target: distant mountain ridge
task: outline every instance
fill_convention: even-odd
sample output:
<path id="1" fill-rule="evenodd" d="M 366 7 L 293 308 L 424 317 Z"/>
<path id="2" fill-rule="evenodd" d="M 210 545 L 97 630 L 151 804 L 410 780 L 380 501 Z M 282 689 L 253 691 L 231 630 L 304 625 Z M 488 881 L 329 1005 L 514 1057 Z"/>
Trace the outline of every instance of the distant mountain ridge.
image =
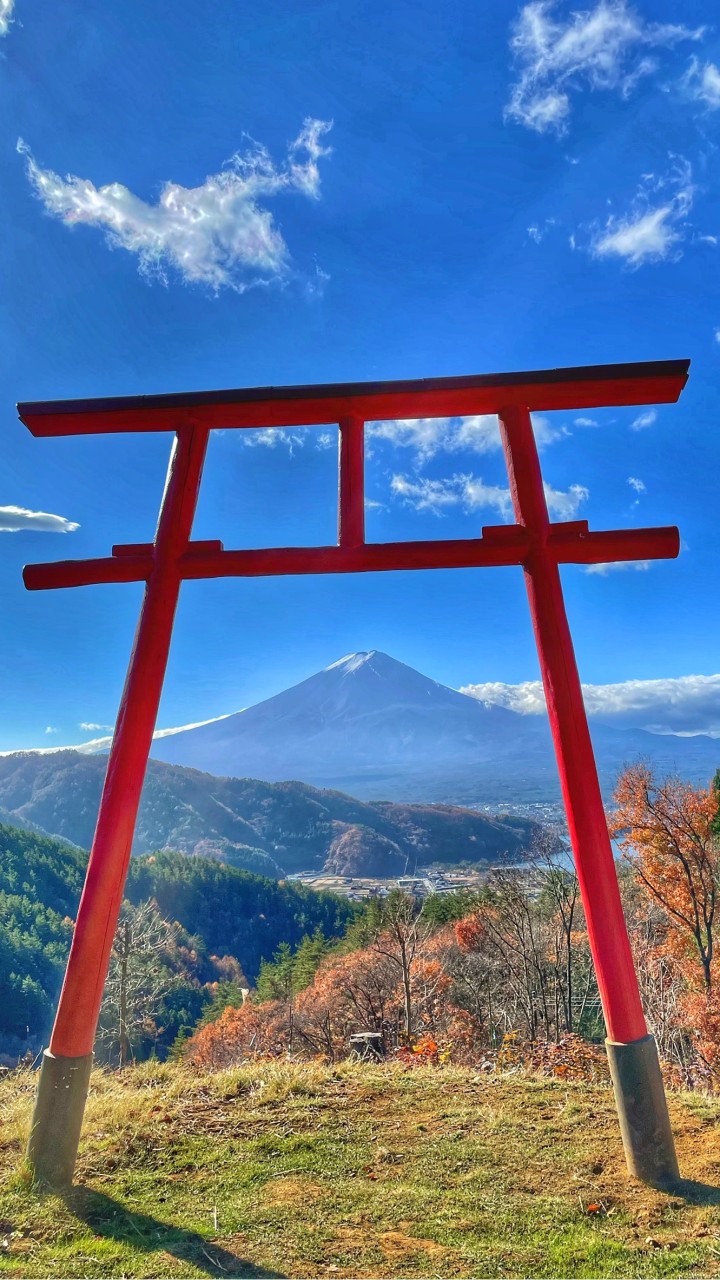
<path id="1" fill-rule="evenodd" d="M 135 854 L 170 848 L 191 856 L 212 857 L 253 872 L 278 878 L 289 872 L 339 866 L 356 868 L 348 874 L 394 875 L 423 863 L 496 860 L 521 855 L 529 847 L 538 824 L 522 818 L 494 818 L 460 807 L 364 802 L 334 790 L 320 790 L 300 782 L 269 783 L 247 778 L 216 777 L 191 769 L 151 760 L 147 772 L 134 845 Z M 46 756 L 23 752 L 0 758 L 0 808 L 8 822 L 26 823 L 86 848 L 91 844 L 107 758 L 68 751 Z"/>
<path id="2" fill-rule="evenodd" d="M 315 786 L 337 788 L 367 799 L 420 800 L 429 802 L 480 803 L 548 801 L 559 798 L 559 786 L 547 718 L 526 716 L 442 685 L 378 650 L 349 654 L 304 681 L 243 711 L 154 740 L 153 757 L 218 774 L 259 777 L 273 782 L 295 777 Z M 695 781 L 709 781 L 720 758 L 720 744 L 713 738 L 662 736 L 643 730 L 618 729 L 593 721 L 592 734 L 603 789 L 608 798 L 620 769 L 632 759 L 647 758 L 664 773 L 676 770 Z"/>

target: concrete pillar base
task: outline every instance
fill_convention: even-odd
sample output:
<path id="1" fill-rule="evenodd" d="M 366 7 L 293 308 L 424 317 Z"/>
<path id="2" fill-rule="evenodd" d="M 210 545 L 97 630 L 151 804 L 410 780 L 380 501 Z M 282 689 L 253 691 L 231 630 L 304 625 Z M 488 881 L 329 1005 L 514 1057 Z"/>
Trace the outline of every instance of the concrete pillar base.
<path id="1" fill-rule="evenodd" d="M 618 1043 L 606 1039 L 606 1047 L 627 1164 L 630 1174 L 653 1186 L 666 1189 L 681 1180 L 655 1041 L 651 1034 L 631 1043 Z"/>
<path id="2" fill-rule="evenodd" d="M 93 1060 L 92 1053 L 79 1057 L 54 1056 L 49 1050 L 44 1050 L 27 1154 L 29 1163 L 36 1179 L 54 1186 L 69 1186 L 72 1182 Z"/>

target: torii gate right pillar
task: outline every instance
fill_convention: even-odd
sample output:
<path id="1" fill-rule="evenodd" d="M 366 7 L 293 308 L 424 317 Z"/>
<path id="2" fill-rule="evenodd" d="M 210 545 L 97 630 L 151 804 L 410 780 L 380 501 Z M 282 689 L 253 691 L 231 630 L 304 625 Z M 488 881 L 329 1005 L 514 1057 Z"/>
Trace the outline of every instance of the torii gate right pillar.
<path id="1" fill-rule="evenodd" d="M 622 905 L 599 781 L 565 607 L 557 559 L 548 544 L 550 525 L 536 444 L 527 407 L 514 405 L 500 410 L 499 419 L 516 522 L 526 529 L 530 549 L 523 568 L 567 820 L 607 1032 L 607 1051 L 629 1172 L 652 1184 L 666 1187 L 680 1178 L 655 1041 L 647 1031 Z"/>

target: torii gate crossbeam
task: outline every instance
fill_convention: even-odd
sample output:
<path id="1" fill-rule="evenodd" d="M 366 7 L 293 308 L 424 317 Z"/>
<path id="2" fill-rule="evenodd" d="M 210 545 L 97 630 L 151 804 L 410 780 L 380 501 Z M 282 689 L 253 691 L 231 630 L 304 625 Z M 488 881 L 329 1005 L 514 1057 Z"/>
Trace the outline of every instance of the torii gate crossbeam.
<path id="1" fill-rule="evenodd" d="M 644 1020 L 560 580 L 559 565 L 676 557 L 680 538 L 676 528 L 590 532 L 586 521 L 550 523 L 530 411 L 676 402 L 688 377 L 687 360 L 414 381 L 279 388 L 21 404 L 18 415 L 36 437 L 169 429 L 176 433 L 154 542 L 115 546 L 109 558 L 26 566 L 23 577 L 29 590 L 144 580 L 146 587 L 110 753 L 92 848 L 50 1046 L 44 1053 L 28 1153 L 37 1177 L 59 1185 L 72 1181 L 103 990 L 129 862 L 141 792 L 157 716 L 181 583 L 184 579 L 518 565 L 523 567 L 571 841 L 607 1030 L 607 1047 L 628 1168 L 646 1181 L 663 1186 L 679 1177 L 656 1048 Z M 364 542 L 364 424 L 380 419 L 497 413 L 508 472 L 515 524 L 483 528 L 481 538 L 382 544 Z M 210 430 L 214 428 L 281 427 L 324 424 L 340 426 L 338 545 L 225 551 L 221 542 L 190 539 Z"/>

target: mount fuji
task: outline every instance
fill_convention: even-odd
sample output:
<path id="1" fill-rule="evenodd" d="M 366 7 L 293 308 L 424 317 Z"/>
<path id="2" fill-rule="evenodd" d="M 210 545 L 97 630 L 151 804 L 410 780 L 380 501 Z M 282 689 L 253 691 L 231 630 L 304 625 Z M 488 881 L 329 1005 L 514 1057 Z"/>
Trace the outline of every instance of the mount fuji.
<path id="1" fill-rule="evenodd" d="M 337 788 L 363 798 L 377 799 L 467 802 L 548 802 L 559 798 L 559 786 L 546 717 L 524 715 L 445 687 L 379 650 L 349 654 L 299 684 L 238 713 L 159 737 L 153 742 L 152 756 L 165 762 L 193 767 L 216 775 L 259 778 L 269 781 L 296 779 L 316 786 Z M 720 745 L 708 736 L 688 738 L 615 728 L 593 722 L 592 735 L 603 789 L 608 796 L 622 766 L 642 756 L 664 772 L 676 771 L 696 781 L 708 781 L 718 764 Z"/>

